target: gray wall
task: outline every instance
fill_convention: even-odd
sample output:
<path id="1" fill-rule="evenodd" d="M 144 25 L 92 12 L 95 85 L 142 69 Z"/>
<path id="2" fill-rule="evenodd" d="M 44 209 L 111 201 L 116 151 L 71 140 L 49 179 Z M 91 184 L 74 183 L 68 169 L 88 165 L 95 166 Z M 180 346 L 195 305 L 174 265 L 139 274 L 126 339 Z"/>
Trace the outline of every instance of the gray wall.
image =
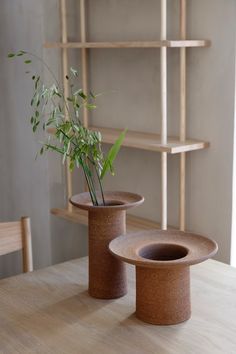
<path id="1" fill-rule="evenodd" d="M 5 55 L 11 50 L 26 49 L 44 57 L 58 75 L 60 71 L 59 50 L 43 50 L 42 45 L 45 40 L 59 40 L 58 1 L 20 0 L 3 0 L 1 4 L 0 22 L 1 30 L 0 48 L 1 54 L 1 117 L 0 162 L 1 166 L 0 185 L 0 220 L 13 220 L 24 214 L 30 215 L 32 219 L 34 258 L 36 268 L 87 254 L 86 228 L 50 216 L 49 208 L 64 206 L 66 202 L 65 177 L 62 171 L 59 158 L 53 155 L 33 161 L 38 147 L 37 139 L 31 132 L 28 122 L 30 111 L 28 103 L 32 88 L 20 62 L 9 62 Z M 201 138 L 212 142 L 209 150 L 190 153 L 187 158 L 187 228 L 210 236 L 217 240 L 220 248 L 216 258 L 229 263 L 231 240 L 232 182 L 234 115 L 235 51 L 235 27 L 236 5 L 235 0 L 188 0 L 188 30 L 190 38 L 209 38 L 214 43 L 210 49 L 189 49 L 188 54 L 188 136 L 195 138 Z M 91 117 L 92 123 L 104 126 L 124 127 L 140 131 L 160 131 L 159 50 L 150 49 L 146 50 L 138 49 L 126 50 L 90 50 L 89 65 L 90 87 L 97 92 L 107 92 L 98 101 L 98 109 Z M 120 40 L 157 39 L 160 34 L 160 1 L 148 0 L 148 4 L 141 0 L 88 0 L 89 23 L 88 30 L 90 40 Z M 105 184 L 107 189 L 119 189 L 130 190 L 143 194 L 146 199 L 145 205 L 133 211 L 137 215 L 160 220 L 160 154 L 123 148 L 116 162 L 116 177 L 107 178 Z M 169 71 L 168 81 L 169 97 L 168 106 L 169 120 L 168 129 L 170 134 L 178 134 L 178 79 L 179 51 L 175 49 L 169 51 L 168 65 Z M 174 225 L 178 223 L 178 179 L 179 156 L 169 156 L 168 161 L 168 201 L 169 223 Z M 79 39 L 78 0 L 68 0 L 69 8 L 69 40 Z M 170 38 L 178 38 L 178 1 L 169 1 L 168 34 Z M 1 258 L 0 268 L 2 274 L 8 275 L 19 269 L 19 256 Z M 80 66 L 79 51 L 70 51 L 70 64 Z M 82 190 L 82 179 L 77 172 L 74 176 L 74 192 Z M 42 67 L 37 63 L 37 70 L 42 71 Z M 45 77 L 50 80 L 49 76 L 44 72 Z"/>
<path id="2" fill-rule="evenodd" d="M 51 264 L 51 251 L 49 201 L 49 184 L 48 159 L 41 159 L 35 162 L 35 157 L 38 146 L 29 124 L 30 110 L 28 102 L 32 92 L 30 79 L 24 73 L 25 69 L 20 61 L 11 62 L 6 58 L 9 51 L 26 48 L 42 56 L 43 30 L 43 7 L 39 1 L 2 1 L 0 17 L 1 35 L 0 44 L 1 60 L 0 81 L 1 93 L 0 97 L 1 115 L 1 136 L 0 140 L 1 162 L 0 186 L 1 200 L 0 207 L 1 212 L 0 216 L 2 221 L 14 220 L 18 219 L 23 215 L 30 215 L 32 223 L 34 264 L 37 268 Z M 19 255 L 1 257 L 0 272 L 5 275 L 9 275 L 19 270 L 21 264 Z M 36 70 L 42 71 L 41 65 L 36 62 Z"/>

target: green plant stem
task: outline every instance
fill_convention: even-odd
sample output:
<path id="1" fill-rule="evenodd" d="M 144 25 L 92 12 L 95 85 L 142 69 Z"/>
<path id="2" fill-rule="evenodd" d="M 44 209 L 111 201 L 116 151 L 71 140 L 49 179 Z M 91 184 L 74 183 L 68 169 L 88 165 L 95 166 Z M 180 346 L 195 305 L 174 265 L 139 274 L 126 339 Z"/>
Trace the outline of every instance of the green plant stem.
<path id="1" fill-rule="evenodd" d="M 97 200 L 96 193 L 93 180 L 92 179 L 87 172 L 85 166 L 87 167 L 87 170 L 89 170 L 89 168 L 87 164 L 81 159 L 81 161 L 80 159 L 81 164 L 88 187 L 90 195 L 93 205 L 98 206 L 98 202 Z M 57 148 L 57 147 L 50 144 L 44 144 L 46 147 L 54 150 L 58 152 L 63 155 L 64 153 Z M 69 157 L 71 156 L 67 153 L 66 156 Z"/>
<path id="2" fill-rule="evenodd" d="M 70 139 L 70 138 L 63 130 L 59 128 L 58 131 L 64 135 L 68 140 L 70 140 L 73 145 L 76 146 L 74 142 L 71 140 Z"/>
<path id="3" fill-rule="evenodd" d="M 97 199 L 96 192 L 94 185 L 94 183 L 92 177 L 87 175 L 87 178 L 89 182 L 90 190 L 92 192 L 94 199 L 95 203 L 94 205 L 98 206 L 99 204 Z"/>
<path id="4" fill-rule="evenodd" d="M 93 205 L 96 205 L 96 200 L 94 198 L 91 188 L 89 180 L 86 172 L 84 166 L 83 168 L 83 164 L 82 167 L 86 181 L 86 182 L 88 186 L 88 188 L 90 195 Z"/>
<path id="5" fill-rule="evenodd" d="M 104 207 L 106 205 L 105 202 L 104 194 L 102 185 L 101 181 L 96 165 L 95 161 L 89 157 L 87 157 L 89 161 L 90 161 L 93 166 L 95 170 L 96 174 L 99 184 L 99 186 L 101 193 L 103 203 Z"/>
<path id="6" fill-rule="evenodd" d="M 90 196 L 92 202 L 94 206 L 97 204 L 96 200 L 95 200 L 93 195 L 91 191 L 91 189 L 88 178 L 84 169 L 83 167 L 83 170 L 86 181 L 86 183 L 87 183 Z"/>
<path id="7" fill-rule="evenodd" d="M 103 204 L 104 206 L 106 205 L 105 202 L 104 194 L 102 185 L 100 177 L 97 169 L 95 164 L 94 162 L 94 166 L 97 177 L 99 184 L 100 189 L 102 197 Z"/>
<path id="8" fill-rule="evenodd" d="M 89 189 L 90 195 L 90 197 L 92 193 L 93 197 L 92 199 L 93 205 L 95 200 L 95 205 L 98 205 L 95 188 L 94 182 L 91 176 L 88 175 L 85 170 L 84 165 L 84 161 L 82 165 L 86 180 Z M 103 202 L 104 207 L 105 206 L 105 202 L 103 190 L 101 182 L 96 166 L 95 162 L 93 161 L 88 157 L 88 159 L 94 166 L 99 183 L 100 188 Z M 69 136 L 60 129 L 59 130 L 66 138 L 70 139 Z M 75 146 L 76 146 L 74 142 L 72 140 L 71 143 Z M 89 170 L 88 164 L 86 164 L 86 165 Z"/>
<path id="9" fill-rule="evenodd" d="M 92 180 L 87 172 L 89 169 L 87 165 L 83 160 L 82 157 L 80 161 L 83 169 L 83 170 L 88 187 L 92 201 L 94 206 L 98 205 L 98 203 L 95 190 L 93 181 Z"/>
<path id="10" fill-rule="evenodd" d="M 92 173 L 90 173 L 89 178 L 92 188 L 93 193 L 95 197 L 96 203 L 98 205 L 99 205 L 96 193 L 96 190 L 94 182 L 92 175 Z M 87 167 L 90 172 L 92 171 L 90 169 L 87 163 L 86 165 Z"/>

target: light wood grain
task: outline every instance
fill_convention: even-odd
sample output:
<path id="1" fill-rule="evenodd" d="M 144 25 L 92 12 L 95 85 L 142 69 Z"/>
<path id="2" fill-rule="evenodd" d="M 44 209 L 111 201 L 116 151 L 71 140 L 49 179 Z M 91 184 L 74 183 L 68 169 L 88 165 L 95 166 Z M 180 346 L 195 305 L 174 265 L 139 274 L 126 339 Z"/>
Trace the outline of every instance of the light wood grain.
<path id="1" fill-rule="evenodd" d="M 157 48 L 166 47 L 170 48 L 193 47 L 209 47 L 211 43 L 209 40 L 161 40 L 157 41 L 132 41 L 110 42 L 70 42 L 66 43 L 60 42 L 46 42 L 44 45 L 45 48 L 66 48 L 70 49 L 83 48 L 108 48 L 106 49 L 113 48 Z"/>
<path id="2" fill-rule="evenodd" d="M 163 153 L 161 153 L 161 226 L 162 230 L 167 230 L 167 222 L 168 224 L 167 215 L 167 177 L 168 179 L 167 172 L 167 153 L 165 152 Z"/>
<path id="3" fill-rule="evenodd" d="M 23 250 L 23 270 L 24 272 L 28 272 L 33 271 L 33 263 L 32 246 L 31 229 L 31 225 L 30 218 L 26 217 L 23 217 L 21 220 L 22 230 Z"/>
<path id="4" fill-rule="evenodd" d="M 88 54 L 85 45 L 81 48 L 81 59 L 82 79 L 82 85 L 83 91 L 87 96 L 88 92 Z M 84 45 L 86 42 L 86 21 L 85 4 L 85 0 L 80 0 L 80 25 L 81 37 L 81 41 Z M 84 105 L 83 110 L 83 123 L 86 128 L 88 125 L 88 110 Z"/>
<path id="5" fill-rule="evenodd" d="M 62 66 L 63 86 L 65 98 L 70 96 L 69 91 L 69 84 L 67 79 L 65 78 L 68 74 L 68 53 L 66 47 L 61 47 L 62 49 Z M 67 28 L 67 19 L 66 4 L 66 0 L 61 0 L 61 36 L 62 42 L 63 44 L 67 44 L 68 39 Z M 66 181 L 67 195 L 68 197 L 72 196 L 72 175 L 69 166 L 70 163 L 68 159 L 67 160 L 65 165 L 66 177 Z M 65 120 L 68 121 L 69 120 L 69 116 L 66 101 L 64 105 L 65 116 Z M 68 202 L 68 208 L 71 208 L 71 206 Z"/>
<path id="6" fill-rule="evenodd" d="M 168 137 L 167 143 L 163 145 L 161 141 L 161 135 L 152 133 L 146 133 L 131 131 L 128 130 L 125 138 L 121 146 L 133 148 L 150 151 L 159 152 L 166 152 L 171 154 L 175 154 L 183 152 L 187 152 L 204 149 L 209 147 L 209 143 L 203 141 L 192 139 L 188 139 L 183 143 L 181 143 L 178 137 Z M 96 131 L 100 131 L 102 135 L 102 139 L 103 143 L 113 144 L 118 137 L 122 131 L 122 129 L 109 128 L 103 127 L 90 126 L 89 129 Z M 55 129 L 49 128 L 47 133 L 53 134 L 55 133 Z"/>
<path id="7" fill-rule="evenodd" d="M 15 221 L 17 222 L 10 222 L 0 223 L 0 255 L 4 255 L 9 253 L 12 252 L 20 250 L 23 248 L 22 237 L 21 222 L 19 221 Z"/>
<path id="8" fill-rule="evenodd" d="M 191 281 L 192 318 L 188 321 L 176 326 L 155 326 L 146 324 L 138 320 L 134 315 L 135 307 L 135 283 L 134 270 L 133 266 L 128 266 L 128 296 L 112 301 L 97 300 L 89 297 L 87 291 L 87 259 L 80 259 L 61 264 L 35 272 L 6 279 L 0 282 L 0 352 L 4 354 L 32 354 L 36 353 L 51 354 L 175 354 L 234 354 L 236 350 L 236 270 L 228 266 L 215 261 L 208 261 L 192 268 Z"/>
<path id="9" fill-rule="evenodd" d="M 180 154 L 179 171 L 179 176 L 180 174 L 179 181 L 179 228 L 181 231 L 185 231 L 186 210 L 186 153 L 181 152 L 183 153 Z"/>
<path id="10" fill-rule="evenodd" d="M 66 220 L 87 226 L 88 224 L 88 215 L 86 211 L 73 207 L 71 211 L 67 208 L 55 208 L 51 209 L 51 213 L 54 215 Z M 143 230 L 156 229 L 154 228 L 160 229 L 160 223 L 143 218 L 128 214 L 127 215 L 127 230 L 128 232 L 133 231 Z M 170 229 L 174 229 L 173 225 L 168 227 Z"/>
<path id="11" fill-rule="evenodd" d="M 82 88 L 85 95 L 88 95 L 88 52 L 87 48 L 84 46 L 81 49 L 81 63 L 82 83 Z M 80 29 L 81 41 L 84 45 L 86 43 L 86 7 L 85 0 L 80 0 Z M 85 105 L 84 105 L 82 109 L 83 111 L 83 124 L 86 128 L 88 127 L 89 119 L 89 115 L 88 110 Z M 84 190 L 88 192 L 88 186 L 85 180 L 84 182 Z"/>
<path id="12" fill-rule="evenodd" d="M 161 80 L 160 84 L 161 88 L 161 141 L 162 145 L 167 145 L 167 47 L 162 46 L 160 52 L 160 63 L 161 69 L 160 67 L 161 74 L 160 76 Z M 161 158 L 161 226 L 162 230 L 167 230 L 167 153 L 162 151 Z M 161 40 L 165 42 L 167 35 L 167 0 L 161 0 Z"/>
<path id="13" fill-rule="evenodd" d="M 180 140 L 183 144 L 186 139 L 186 91 L 187 93 L 186 84 L 186 48 L 180 48 Z M 180 155 L 180 176 L 179 199 L 179 227 L 181 231 L 185 231 L 185 219 L 186 211 L 185 213 L 186 205 L 185 207 L 186 195 L 186 155 L 183 151 Z M 186 35 L 186 0 L 180 0 L 180 38 L 185 41 Z"/>
<path id="14" fill-rule="evenodd" d="M 31 234 L 30 219 L 27 217 L 23 217 L 20 221 L 6 222 L 0 223 L 0 256 L 8 254 L 17 251 L 22 250 L 23 254 L 23 272 L 29 272 L 33 270 L 32 244 L 31 238 Z"/>

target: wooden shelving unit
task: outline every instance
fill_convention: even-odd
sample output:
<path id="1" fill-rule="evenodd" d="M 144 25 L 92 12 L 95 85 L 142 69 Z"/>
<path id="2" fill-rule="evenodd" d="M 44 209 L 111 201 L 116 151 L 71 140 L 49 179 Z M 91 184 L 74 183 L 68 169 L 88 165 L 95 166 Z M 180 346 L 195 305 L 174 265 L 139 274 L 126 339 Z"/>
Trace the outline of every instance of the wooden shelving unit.
<path id="1" fill-rule="evenodd" d="M 143 48 L 157 48 L 160 52 L 160 64 L 161 79 L 160 83 L 161 91 L 161 132 L 158 134 L 128 131 L 123 146 L 138 149 L 157 152 L 161 152 L 161 189 L 162 193 L 161 202 L 162 217 L 160 223 L 130 215 L 127 216 L 127 227 L 128 231 L 132 231 L 140 229 L 160 228 L 167 229 L 167 154 L 180 154 L 179 219 L 179 229 L 185 231 L 185 205 L 186 193 L 185 189 L 186 175 L 186 152 L 208 148 L 210 143 L 199 140 L 186 138 L 186 53 L 188 48 L 201 47 L 210 47 L 210 40 L 193 40 L 187 39 L 186 32 L 186 0 L 179 0 L 180 7 L 179 16 L 179 40 L 169 40 L 167 37 L 167 0 L 156 0 L 161 2 L 161 40 L 153 41 L 90 42 L 86 39 L 86 0 L 80 0 L 80 22 L 81 42 L 68 42 L 67 29 L 66 6 L 66 0 L 60 0 L 61 10 L 61 42 L 45 43 L 45 48 L 61 48 L 63 77 L 67 74 L 68 68 L 68 50 L 73 49 L 79 49 L 81 53 L 82 84 L 84 92 L 88 93 L 88 64 L 87 55 L 88 51 L 98 48 L 102 49 Z M 180 72 L 179 95 L 180 102 L 179 123 L 179 137 L 168 137 L 167 132 L 167 101 L 168 97 L 167 88 L 167 56 L 171 48 L 175 48 L 179 50 L 180 56 Z M 70 221 L 85 225 L 87 225 L 87 213 L 74 208 L 69 203 L 65 208 L 57 209 L 52 209 L 52 214 Z M 104 143 L 112 145 L 122 130 L 105 127 L 95 127 L 89 125 L 88 111 L 84 108 L 83 117 L 83 125 L 93 130 L 99 130 L 102 135 Z M 68 166 L 66 167 L 67 181 L 67 196 L 72 195 L 72 181 Z M 63 81 L 66 96 L 69 90 L 67 80 Z M 53 134 L 53 130 L 49 128 L 49 133 Z"/>

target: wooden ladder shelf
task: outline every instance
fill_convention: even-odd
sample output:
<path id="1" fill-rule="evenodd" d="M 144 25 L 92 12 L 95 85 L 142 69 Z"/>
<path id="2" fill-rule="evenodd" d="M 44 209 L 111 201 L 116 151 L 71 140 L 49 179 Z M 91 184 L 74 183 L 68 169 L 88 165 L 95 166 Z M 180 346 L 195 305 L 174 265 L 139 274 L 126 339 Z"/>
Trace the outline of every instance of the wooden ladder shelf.
<path id="1" fill-rule="evenodd" d="M 66 8 L 66 0 L 60 0 L 61 10 L 61 42 L 45 43 L 45 48 L 61 48 L 62 54 L 62 63 L 63 77 L 65 78 L 68 68 L 68 49 L 81 49 L 81 55 L 82 85 L 85 93 L 88 92 L 88 75 L 87 71 L 88 63 L 87 54 L 89 50 L 98 48 L 102 49 L 141 48 L 159 48 L 160 52 L 161 88 L 161 134 L 145 133 L 132 131 L 128 131 L 123 146 L 138 149 L 157 152 L 161 152 L 161 173 L 162 179 L 161 183 L 162 217 L 160 223 L 137 217 L 130 215 L 127 216 L 127 227 L 128 231 L 132 231 L 140 229 L 160 228 L 167 229 L 167 158 L 168 154 L 180 154 L 179 219 L 179 229 L 184 231 L 185 227 L 186 171 L 186 152 L 208 148 L 210 143 L 204 141 L 186 138 L 186 52 L 187 48 L 201 47 L 210 47 L 210 40 L 190 40 L 186 38 L 186 0 L 179 0 L 180 7 L 179 36 L 179 40 L 167 40 L 167 0 L 161 0 L 161 36 L 160 40 L 154 41 L 148 41 L 94 42 L 87 41 L 86 34 L 86 18 L 85 14 L 86 8 L 85 4 L 87 0 L 80 0 L 80 22 L 81 42 L 68 42 Z M 179 90 L 180 94 L 179 131 L 179 137 L 167 137 L 167 56 L 169 48 L 178 48 L 180 52 L 180 83 Z M 52 214 L 76 223 L 87 225 L 88 221 L 86 212 L 74 208 L 69 204 L 64 208 L 51 209 Z M 111 144 L 115 141 L 121 131 L 110 127 L 95 127 L 89 125 L 88 111 L 84 108 L 83 117 L 83 125 L 92 130 L 99 130 L 102 135 L 104 143 Z M 72 196 L 72 176 L 67 165 L 66 171 L 67 175 L 67 196 Z M 69 89 L 67 79 L 63 82 L 66 96 Z M 53 130 L 49 128 L 49 133 L 53 134 Z"/>

